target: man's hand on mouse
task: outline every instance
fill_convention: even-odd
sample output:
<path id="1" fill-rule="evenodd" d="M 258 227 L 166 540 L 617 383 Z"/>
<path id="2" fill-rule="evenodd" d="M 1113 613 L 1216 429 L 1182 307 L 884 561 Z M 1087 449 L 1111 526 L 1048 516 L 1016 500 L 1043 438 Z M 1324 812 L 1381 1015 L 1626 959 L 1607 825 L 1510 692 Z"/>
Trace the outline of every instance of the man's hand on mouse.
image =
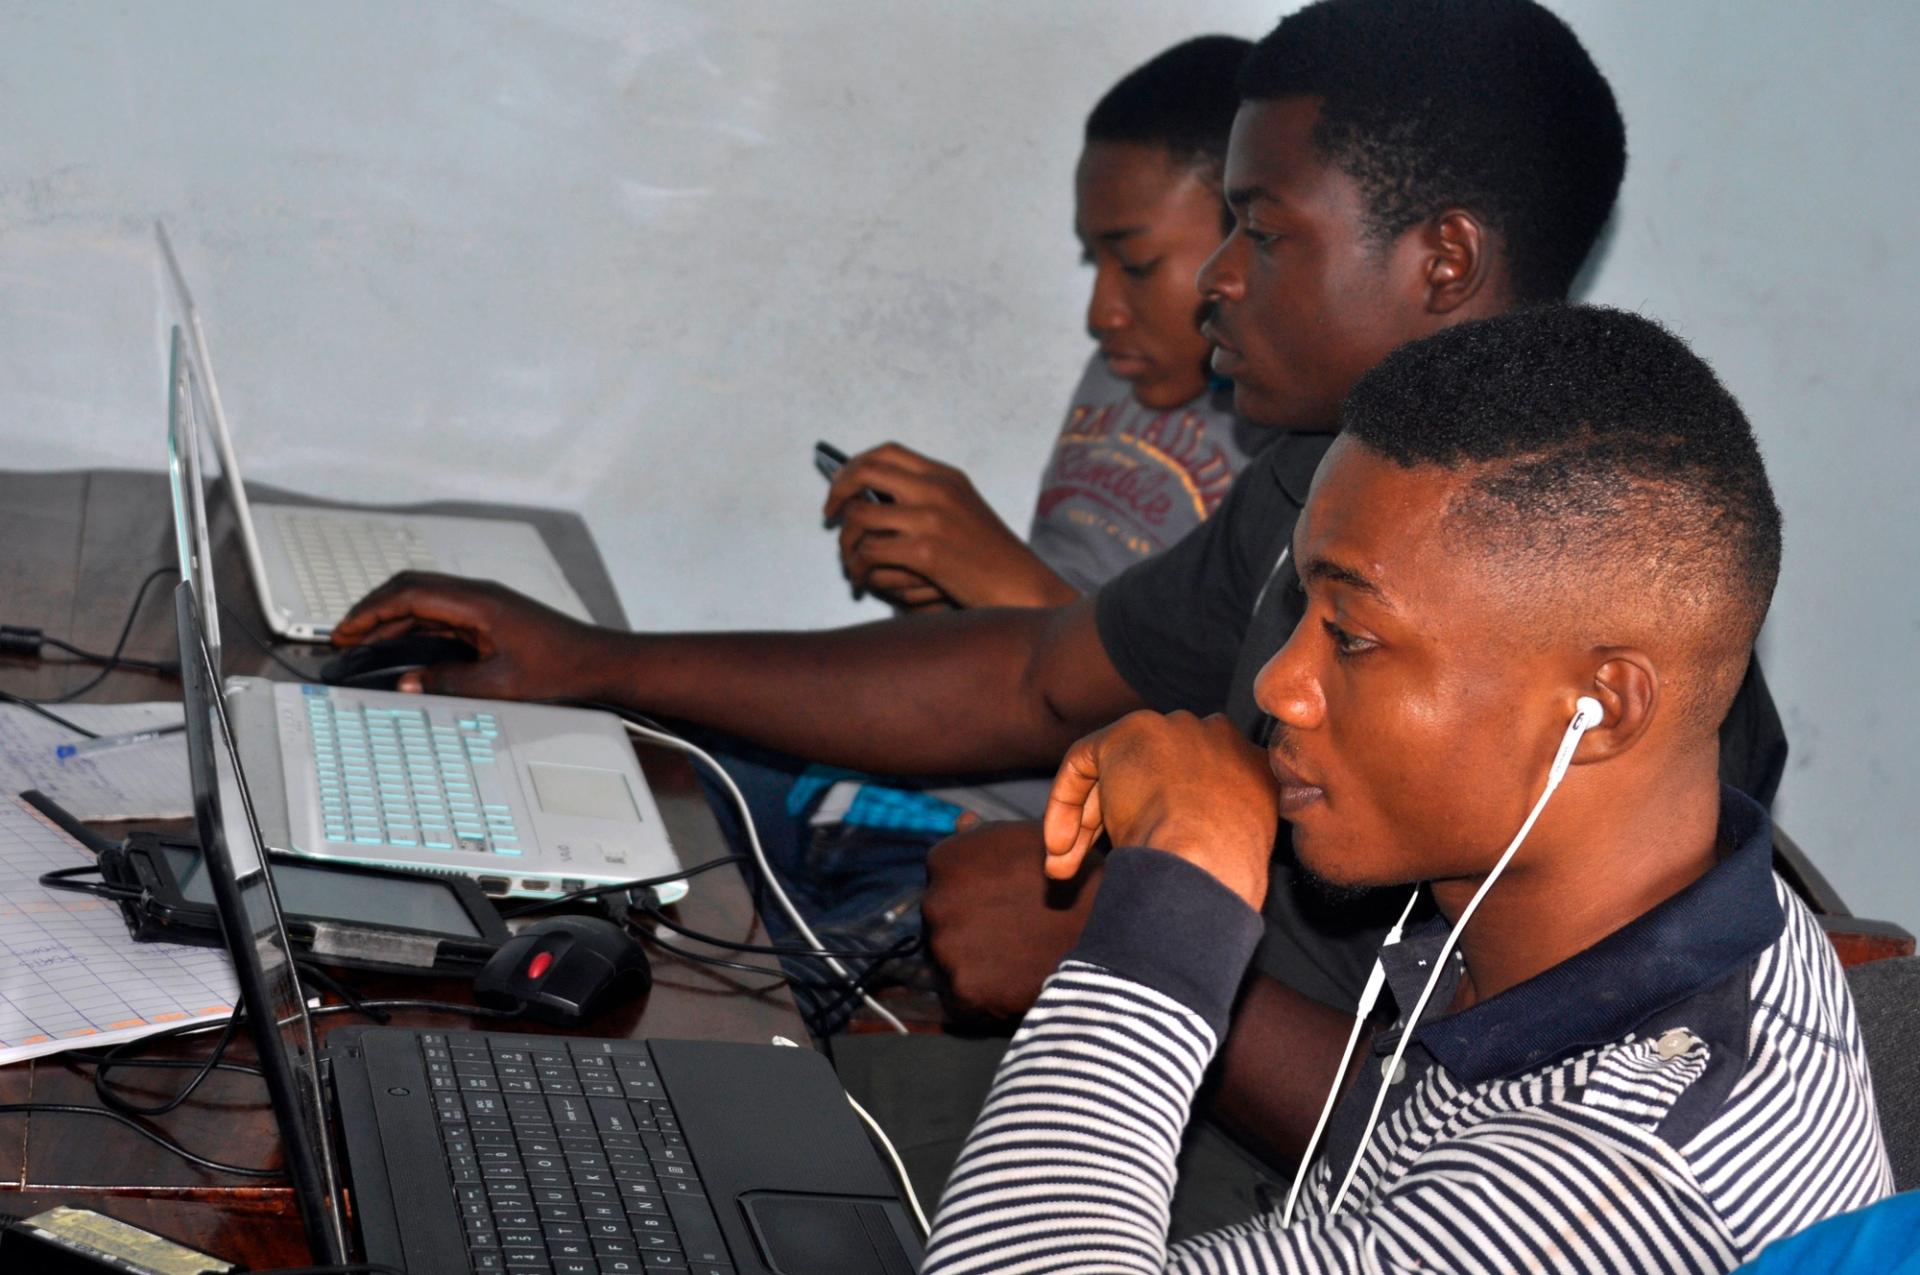
<path id="1" fill-rule="evenodd" d="M 1053 783 L 1043 821 L 1047 875 L 1062 880 L 1076 876 L 1087 854 L 1103 832 L 1114 846 L 1141 846 L 1176 854 L 1211 874 L 1257 910 L 1265 899 L 1270 859 L 1279 823 L 1279 794 L 1264 753 L 1242 736 L 1222 714 L 1203 719 L 1182 711 L 1165 715 L 1140 710 L 1078 741 L 1067 753 Z"/>
<path id="2" fill-rule="evenodd" d="M 403 572 L 384 583 L 354 606 L 332 631 L 331 641 L 340 648 L 379 641 L 420 630 L 447 634 L 471 644 L 478 654 L 474 662 L 443 664 L 403 674 L 398 689 L 498 698 L 596 698 L 606 642 L 613 635 L 577 621 L 498 584 L 430 573 Z"/>

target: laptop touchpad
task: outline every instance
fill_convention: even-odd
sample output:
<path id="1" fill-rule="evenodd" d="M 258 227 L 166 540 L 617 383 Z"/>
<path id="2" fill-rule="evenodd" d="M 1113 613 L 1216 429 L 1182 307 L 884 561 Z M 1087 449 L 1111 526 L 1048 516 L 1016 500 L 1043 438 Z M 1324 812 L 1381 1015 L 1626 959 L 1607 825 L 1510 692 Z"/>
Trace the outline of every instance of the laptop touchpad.
<path id="1" fill-rule="evenodd" d="M 892 1214 L 898 1211 L 873 1200 L 755 1192 L 741 1198 L 770 1268 L 782 1275 L 913 1275 L 914 1267 L 901 1243 Z"/>
<path id="2" fill-rule="evenodd" d="M 539 805 L 544 813 L 633 823 L 640 821 L 640 815 L 625 776 L 616 771 L 593 768 L 534 762 L 528 764 Z"/>

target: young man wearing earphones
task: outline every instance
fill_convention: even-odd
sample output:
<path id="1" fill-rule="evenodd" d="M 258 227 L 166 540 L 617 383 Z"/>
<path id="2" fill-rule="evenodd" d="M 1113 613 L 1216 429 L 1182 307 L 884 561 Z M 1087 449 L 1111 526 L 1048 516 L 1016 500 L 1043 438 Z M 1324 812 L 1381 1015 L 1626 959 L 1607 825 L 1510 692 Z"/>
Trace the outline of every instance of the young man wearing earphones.
<path id="1" fill-rule="evenodd" d="M 948 1185 L 928 1248 L 927 1275 L 1002 1268 L 1017 1254 L 1023 1271 L 1725 1271 L 1813 1221 L 1870 1203 L 1892 1189 L 1859 1030 L 1835 954 L 1805 907 L 1772 872 L 1768 818 L 1757 804 L 1719 782 L 1716 726 L 1739 684 L 1780 567 L 1780 519 L 1750 427 L 1710 369 L 1655 323 L 1611 310 L 1553 306 L 1460 326 L 1393 353 L 1356 386 L 1291 542 L 1306 618 L 1256 678 L 1255 696 L 1275 723 L 1264 754 L 1223 719 L 1138 713 L 1074 745 L 1056 777 L 1045 830 L 1049 874 L 1069 877 L 1100 834 L 1115 843 L 1086 932 L 1026 1018 Z M 1179 1136 L 1255 947 L 1276 818 L 1288 820 L 1301 868 L 1334 889 L 1407 887 L 1429 892 L 1440 915 L 1383 946 L 1368 994 L 1386 989 L 1398 1019 L 1371 1034 L 1346 1093 L 1347 1062 L 1314 1079 L 1332 1092 L 1295 1193 L 1282 1208 L 1168 1249 L 1165 1238 Z M 1364 1002 L 1348 1047 L 1368 1032 Z"/>

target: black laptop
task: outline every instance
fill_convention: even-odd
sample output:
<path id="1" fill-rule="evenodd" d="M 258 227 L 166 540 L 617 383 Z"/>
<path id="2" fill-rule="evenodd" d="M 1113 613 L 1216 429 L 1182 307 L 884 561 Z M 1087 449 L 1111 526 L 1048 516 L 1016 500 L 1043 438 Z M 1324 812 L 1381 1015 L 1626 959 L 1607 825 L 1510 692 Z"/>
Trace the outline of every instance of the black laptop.
<path id="1" fill-rule="evenodd" d="M 807 1049 L 711 1042 L 607 1040 L 498 1033 L 342 1028 L 318 1051 L 293 969 L 285 927 L 189 580 L 175 595 L 195 812 L 206 861 L 284 1145 L 284 1157 L 316 1261 L 338 1264 L 348 1259 L 339 1180 L 345 1176 L 366 1258 L 416 1275 L 468 1272 L 538 1272 L 571 1275 L 684 1272 L 690 1275 L 912 1275 L 922 1252 L 911 1220 L 826 1060 Z M 345 1163 L 340 1173 L 331 1132 L 336 1107 Z"/>

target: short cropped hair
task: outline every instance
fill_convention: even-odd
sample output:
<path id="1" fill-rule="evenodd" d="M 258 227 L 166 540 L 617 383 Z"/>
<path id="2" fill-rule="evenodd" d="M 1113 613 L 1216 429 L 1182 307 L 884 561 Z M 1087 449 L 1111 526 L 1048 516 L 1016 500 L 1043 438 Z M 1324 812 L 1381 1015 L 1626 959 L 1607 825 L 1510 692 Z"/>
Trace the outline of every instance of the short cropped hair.
<path id="1" fill-rule="evenodd" d="M 1359 182 L 1368 204 L 1369 231 L 1383 242 L 1453 207 L 1480 215 L 1503 238 L 1513 299 L 1524 302 L 1564 299 L 1613 208 L 1626 164 L 1625 128 L 1609 85 L 1567 24 L 1531 0 L 1320 0 L 1286 17 L 1254 50 L 1242 67 L 1240 88 L 1248 101 L 1307 96 L 1322 100 L 1314 141 L 1324 159 Z"/>
<path id="2" fill-rule="evenodd" d="M 1126 75 L 1100 99 L 1086 120 L 1085 142 L 1120 142 L 1162 147 L 1178 160 L 1198 170 L 1223 168 L 1232 122 L 1239 106 L 1238 71 L 1252 45 L 1246 40 L 1221 34 L 1193 38 L 1170 48 Z"/>
<path id="3" fill-rule="evenodd" d="M 1400 348 L 1361 378 L 1342 407 L 1342 430 L 1366 449 L 1406 468 L 1436 466 L 1472 474 L 1456 493 L 1442 533 L 1465 554 L 1507 556 L 1522 566 L 1525 592 L 1578 626 L 1607 619 L 1578 613 L 1606 588 L 1649 605 L 1665 625 L 1694 633 L 1709 665 L 1681 695 L 1707 726 L 1716 728 L 1733 696 L 1777 583 L 1782 551 L 1782 520 L 1754 434 L 1737 401 L 1684 342 L 1651 319 L 1610 308 L 1549 304 L 1459 325 Z"/>

